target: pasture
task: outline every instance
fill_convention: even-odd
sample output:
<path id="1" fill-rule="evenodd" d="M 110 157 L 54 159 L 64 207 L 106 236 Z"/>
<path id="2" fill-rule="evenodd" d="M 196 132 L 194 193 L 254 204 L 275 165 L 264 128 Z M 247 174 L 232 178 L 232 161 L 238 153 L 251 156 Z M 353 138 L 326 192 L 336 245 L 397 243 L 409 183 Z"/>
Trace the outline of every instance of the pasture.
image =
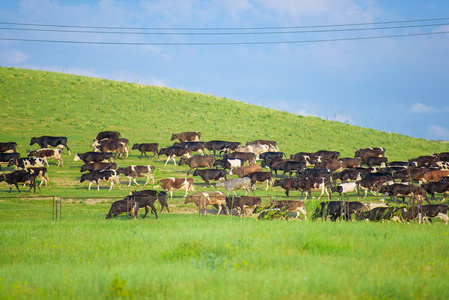
<path id="1" fill-rule="evenodd" d="M 143 189 L 144 178 L 137 179 L 141 186 L 127 186 L 128 180 L 122 177 L 120 189 L 116 186 L 109 192 L 109 184 L 101 183 L 99 192 L 94 188 L 89 192 L 86 183 L 80 183 L 80 163 L 73 160 L 75 154 L 91 151 L 92 140 L 100 130 L 118 130 L 130 143 L 157 142 L 161 146 L 169 146 L 171 134 L 183 131 L 200 131 L 202 141 L 218 139 L 244 142 L 259 139 L 276 140 L 279 148 L 288 155 L 301 151 L 312 152 L 325 149 L 339 151 L 342 157 L 353 157 L 356 149 L 366 147 L 385 147 L 389 160 L 400 160 L 449 151 L 449 144 L 403 136 L 311 117 L 303 117 L 213 96 L 163 88 L 40 71 L 0 68 L 0 100 L 2 104 L 0 115 L 0 142 L 15 141 L 22 157 L 38 145 L 29 146 L 31 137 L 46 135 L 67 136 L 72 155 L 63 150 L 64 167 L 57 167 L 57 161 L 50 161 L 49 173 L 50 183 L 36 192 L 36 196 L 64 198 L 62 221 L 52 221 L 49 199 L 36 199 L 24 192 L 20 195 L 13 189 L 12 194 L 4 182 L 0 182 L 0 294 L 2 299 L 45 298 L 71 299 L 75 298 L 186 299 L 236 298 L 241 299 L 317 298 L 339 299 L 420 298 L 448 299 L 446 280 L 448 276 L 449 240 L 448 228 L 438 220 L 433 225 L 385 223 L 274 220 L 270 221 L 222 216 L 199 217 L 193 204 L 185 205 L 181 198 L 169 199 L 170 212 L 138 220 L 124 219 L 104 220 L 111 203 L 135 190 Z M 185 177 L 190 167 L 165 164 L 165 157 L 139 160 L 140 152 L 133 149 L 126 160 L 119 158 L 114 161 L 122 167 L 134 164 L 154 165 L 157 180 L 170 176 Z M 270 187 L 267 191 L 259 184 L 255 193 L 259 196 L 284 196 L 284 189 Z M 214 191 L 214 187 L 203 188 L 202 180 L 194 176 L 196 191 Z M 317 201 L 307 200 L 306 205 L 309 216 L 317 205 Z M 26 212 L 44 206 L 36 215 Z M 380 197 L 368 196 L 367 201 L 378 201 Z M 176 197 L 184 196 L 184 191 L 174 191 Z M 300 191 L 292 191 L 291 196 L 300 196 Z M 3 165 L 2 172 L 14 170 Z"/>

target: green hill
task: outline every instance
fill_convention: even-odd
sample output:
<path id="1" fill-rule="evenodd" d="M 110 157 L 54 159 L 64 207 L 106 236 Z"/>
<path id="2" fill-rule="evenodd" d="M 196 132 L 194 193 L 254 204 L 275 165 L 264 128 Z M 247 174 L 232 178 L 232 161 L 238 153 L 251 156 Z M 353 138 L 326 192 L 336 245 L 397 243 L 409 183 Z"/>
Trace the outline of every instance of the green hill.
<path id="1" fill-rule="evenodd" d="M 389 160 L 402 160 L 432 153 L 449 151 L 449 144 L 378 131 L 313 117 L 306 117 L 253 105 L 229 99 L 180 90 L 50 72 L 8 68 L 0 68 L 0 100 L 2 107 L 0 114 L 0 142 L 13 141 L 18 142 L 20 155 L 25 156 L 30 149 L 36 149 L 37 145 L 29 146 L 30 137 L 44 135 L 67 136 L 72 152 L 72 158 L 64 151 L 64 168 L 58 168 L 52 163 L 50 176 L 54 190 L 45 190 L 41 193 L 50 194 L 57 193 L 70 194 L 70 188 L 80 187 L 87 192 L 87 188 L 78 182 L 80 162 L 73 162 L 73 153 L 91 151 L 92 140 L 100 130 L 115 130 L 121 132 L 122 136 L 129 139 L 130 143 L 157 142 L 162 146 L 169 146 L 171 134 L 183 131 L 200 131 L 203 141 L 218 139 L 243 142 L 259 139 L 277 140 L 279 149 L 289 155 L 300 151 L 311 152 L 319 150 L 335 150 L 341 152 L 341 157 L 353 157 L 355 149 L 369 146 L 386 148 Z M 138 160 L 138 151 L 134 150 L 126 161 L 118 158 L 117 163 L 124 166 L 131 164 L 154 164 L 159 167 L 160 175 L 178 175 L 188 169 L 171 165 L 163 166 L 163 157 L 158 161 Z M 0 192 L 8 190 L 4 184 L 0 184 Z M 85 193 L 73 190 L 74 194 Z"/>

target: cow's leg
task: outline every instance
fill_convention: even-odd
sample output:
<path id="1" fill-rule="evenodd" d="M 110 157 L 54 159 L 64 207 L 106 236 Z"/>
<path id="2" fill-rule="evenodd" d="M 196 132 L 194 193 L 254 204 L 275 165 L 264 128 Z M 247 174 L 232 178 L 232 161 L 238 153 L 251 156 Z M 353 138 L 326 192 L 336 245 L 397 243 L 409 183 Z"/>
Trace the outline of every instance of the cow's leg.
<path id="1" fill-rule="evenodd" d="M 47 166 L 48 168 L 49 166 L 48 161 L 46 157 L 43 158 L 43 159 Z"/>
<path id="2" fill-rule="evenodd" d="M 168 162 L 171 158 L 170 154 L 167 158 L 167 159 L 164 165 L 167 165 Z"/>
<path id="3" fill-rule="evenodd" d="M 141 185 L 137 183 L 136 178 L 133 178 L 134 183 L 138 186 L 139 186 Z"/>
<path id="4" fill-rule="evenodd" d="M 90 191 L 91 185 L 93 184 L 92 180 L 91 182 L 89 182 L 88 190 Z"/>

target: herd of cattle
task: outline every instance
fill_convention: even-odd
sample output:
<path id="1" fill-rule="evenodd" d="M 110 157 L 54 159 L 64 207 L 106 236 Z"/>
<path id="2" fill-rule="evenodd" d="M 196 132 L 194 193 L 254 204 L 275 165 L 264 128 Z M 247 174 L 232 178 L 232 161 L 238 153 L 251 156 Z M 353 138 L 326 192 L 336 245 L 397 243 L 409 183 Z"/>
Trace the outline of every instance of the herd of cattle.
<path id="1" fill-rule="evenodd" d="M 313 191 L 320 191 L 319 201 L 325 193 L 329 201 L 322 202 L 312 215 L 312 219 L 329 217 L 332 221 L 342 216 L 347 219 L 354 214 L 358 219 L 378 220 L 391 219 L 410 220 L 416 217 L 432 218 L 439 217 L 447 223 L 447 206 L 443 204 L 431 205 L 428 194 L 434 199 L 437 192 L 443 194 L 442 203 L 449 191 L 449 152 L 420 157 L 403 161 L 388 161 L 384 148 L 372 148 L 358 149 L 353 158 L 340 158 L 340 153 L 336 151 L 299 152 L 288 157 L 279 150 L 275 141 L 258 140 L 242 145 L 238 142 L 214 140 L 203 143 L 199 132 L 184 132 L 172 135 L 171 141 L 180 140 L 169 147 L 162 148 L 156 143 L 133 144 L 132 149 L 140 151 L 140 159 L 149 152 L 154 156 L 166 155 L 165 166 L 171 161 L 176 165 L 179 157 L 179 165 L 189 165 L 189 170 L 186 177 L 170 177 L 156 180 L 153 165 L 133 165 L 123 168 L 117 166 L 113 159 L 119 156 L 125 161 L 130 152 L 128 139 L 120 138 L 120 133 L 115 131 L 105 131 L 99 133 L 93 141 L 93 152 L 76 153 L 74 161 L 82 161 L 80 182 L 89 182 L 88 189 L 95 183 L 99 191 L 100 180 L 110 182 L 110 191 L 116 183 L 120 188 L 120 175 L 127 177 L 130 186 L 139 177 L 147 178 L 144 187 L 151 181 L 162 189 L 135 192 L 121 200 L 113 203 L 107 218 L 125 213 L 137 216 L 138 208 L 145 208 L 145 217 L 150 207 L 157 218 L 154 201 L 158 200 L 163 208 L 169 209 L 165 197 L 173 195 L 173 190 L 185 190 L 185 203 L 195 202 L 200 211 L 207 212 L 206 206 L 213 205 L 225 213 L 234 208 L 242 216 L 247 209 L 274 210 L 296 212 L 296 219 L 300 213 L 307 219 L 304 201 L 276 201 L 261 209 L 261 198 L 254 195 L 257 183 L 266 183 L 266 188 L 280 186 L 288 197 L 291 190 L 300 190 L 308 199 Z M 10 192 L 14 185 L 20 193 L 18 183 L 27 183 L 36 192 L 36 178 L 42 178 L 39 186 L 48 184 L 48 159 L 56 159 L 59 166 L 63 166 L 62 152 L 65 147 L 71 156 L 66 137 L 32 137 L 30 145 L 37 144 L 42 148 L 30 151 L 27 157 L 20 157 L 15 142 L 0 143 L 0 165 L 15 166 L 16 170 L 10 173 L 0 175 L 0 180 L 10 185 Z M 348 201 L 348 193 L 357 193 L 358 200 L 362 189 L 365 198 L 370 191 L 374 196 L 383 195 L 382 203 L 366 204 L 356 201 Z M 226 190 L 226 196 L 222 191 L 196 193 L 193 180 L 196 176 L 201 178 L 205 186 L 209 186 L 211 181 L 216 181 L 216 188 Z M 383 202 L 387 197 L 395 200 L 407 197 L 420 205 L 409 209 L 404 207 L 388 206 Z M 245 190 L 245 196 L 237 196 L 235 190 Z M 338 193 L 337 201 L 330 201 L 333 193 Z M 238 178 L 228 179 L 227 175 L 237 175 Z M 429 205 L 421 205 L 425 199 Z M 232 191 L 234 197 L 228 197 Z"/>

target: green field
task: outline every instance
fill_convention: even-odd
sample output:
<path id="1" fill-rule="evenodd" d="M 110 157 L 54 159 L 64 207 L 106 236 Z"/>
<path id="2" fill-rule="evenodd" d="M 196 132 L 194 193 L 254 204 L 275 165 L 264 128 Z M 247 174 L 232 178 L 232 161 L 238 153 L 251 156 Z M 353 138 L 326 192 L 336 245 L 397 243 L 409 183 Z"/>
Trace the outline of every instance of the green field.
<path id="1" fill-rule="evenodd" d="M 55 161 L 50 161 L 49 173 L 50 184 L 35 193 L 40 199 L 13 190 L 10 195 L 6 183 L 0 183 L 0 299 L 47 298 L 123 298 L 138 299 L 215 298 L 260 299 L 307 298 L 354 299 L 417 298 L 448 299 L 447 289 L 449 240 L 447 227 L 438 220 L 433 225 L 353 222 L 270 221 L 222 216 L 198 217 L 193 205 L 185 205 L 180 198 L 169 200 L 171 214 L 162 213 L 157 220 L 152 215 L 140 220 L 119 219 L 105 221 L 104 217 L 113 201 L 143 187 L 127 186 L 127 180 L 122 176 L 122 187 L 108 191 L 110 185 L 103 183 L 100 190 L 87 191 L 87 183 L 79 183 L 81 162 L 73 162 L 74 154 L 91 151 L 92 140 L 100 130 L 117 130 L 132 143 L 157 142 L 162 146 L 169 146 L 171 134 L 183 131 L 200 131 L 203 141 L 218 139 L 245 142 L 257 139 L 276 140 L 281 151 L 289 155 L 302 151 L 335 150 L 341 152 L 341 157 L 353 157 L 355 149 L 369 147 L 385 147 L 390 161 L 449 151 L 449 144 L 378 131 L 310 117 L 304 117 L 223 98 L 171 89 L 48 72 L 0 67 L 0 142 L 15 141 L 22 157 L 38 145 L 29 146 L 31 137 L 44 135 L 67 136 L 72 155 L 63 150 L 64 166 L 58 168 Z M 124 167 L 133 164 L 150 164 L 155 166 L 158 180 L 170 176 L 185 177 L 189 168 L 185 166 L 164 165 L 165 158 L 139 160 L 139 151 L 133 150 L 127 159 L 116 158 L 117 165 Z M 51 200 L 52 196 L 63 199 L 62 221 L 52 221 Z M 263 197 L 285 196 L 281 188 L 265 190 L 260 184 L 255 193 Z M 317 200 L 308 200 L 306 204 L 309 215 L 317 205 Z M 196 191 L 215 190 L 202 188 L 203 182 L 194 176 Z M 185 192 L 177 191 L 173 195 L 181 198 Z M 380 197 L 369 197 L 367 201 L 378 201 Z M 298 197 L 301 192 L 293 191 L 291 195 Z M 13 170 L 2 166 L 4 173 Z"/>

